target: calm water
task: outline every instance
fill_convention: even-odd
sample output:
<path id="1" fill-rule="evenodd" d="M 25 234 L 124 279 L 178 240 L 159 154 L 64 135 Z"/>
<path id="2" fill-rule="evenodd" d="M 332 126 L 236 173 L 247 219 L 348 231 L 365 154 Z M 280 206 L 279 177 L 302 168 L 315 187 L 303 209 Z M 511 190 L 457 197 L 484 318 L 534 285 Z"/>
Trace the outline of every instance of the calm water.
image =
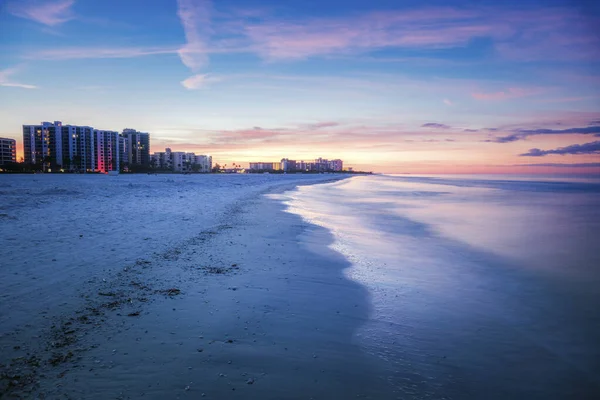
<path id="1" fill-rule="evenodd" d="M 511 398 L 600 398 L 600 181 L 592 179 L 535 179 L 529 178 L 365 176 L 324 185 L 302 187 L 287 194 L 290 211 L 331 230 L 337 240 L 332 246 L 353 263 L 347 275 L 368 288 L 372 305 L 371 319 L 356 333 L 357 341 L 384 365 L 390 380 L 400 398 L 502 399 Z"/>

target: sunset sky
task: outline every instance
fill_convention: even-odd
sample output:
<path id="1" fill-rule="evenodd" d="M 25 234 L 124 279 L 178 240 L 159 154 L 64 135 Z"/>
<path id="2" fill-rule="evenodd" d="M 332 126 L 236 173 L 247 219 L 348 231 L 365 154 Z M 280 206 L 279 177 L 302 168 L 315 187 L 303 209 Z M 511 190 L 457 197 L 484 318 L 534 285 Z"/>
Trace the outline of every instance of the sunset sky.
<path id="1" fill-rule="evenodd" d="M 340 158 L 355 168 L 384 172 L 441 173 L 600 173 L 600 1 L 555 0 L 519 1 L 282 0 L 0 0 L 0 136 L 16 138 L 22 147 L 21 125 L 58 120 L 64 123 L 114 130 L 133 128 L 151 133 L 152 151 L 173 150 L 210 154 L 220 164 L 291 159 Z"/>

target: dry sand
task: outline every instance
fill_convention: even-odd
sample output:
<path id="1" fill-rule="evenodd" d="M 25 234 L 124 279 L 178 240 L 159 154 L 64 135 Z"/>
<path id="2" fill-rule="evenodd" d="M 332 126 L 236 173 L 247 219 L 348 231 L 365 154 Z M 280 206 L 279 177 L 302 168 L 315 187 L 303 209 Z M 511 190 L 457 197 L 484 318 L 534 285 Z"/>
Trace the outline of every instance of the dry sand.
<path id="1" fill-rule="evenodd" d="M 230 202 L 216 214 L 211 228 L 198 230 L 184 240 L 156 247 L 155 251 L 119 265 L 112 271 L 96 275 L 62 296 L 64 305 L 45 311 L 49 317 L 31 319 L 26 326 L 15 327 L 3 322 L 2 349 L 2 398 L 138 399 L 254 398 L 269 399 L 394 398 L 377 361 L 361 351 L 353 339 L 357 329 L 366 320 L 369 310 L 366 290 L 341 274 L 348 262 L 326 246 L 333 240 L 326 230 L 303 222 L 299 217 L 285 212 L 279 202 L 255 193 L 292 188 L 296 183 L 258 186 L 254 194 Z"/>

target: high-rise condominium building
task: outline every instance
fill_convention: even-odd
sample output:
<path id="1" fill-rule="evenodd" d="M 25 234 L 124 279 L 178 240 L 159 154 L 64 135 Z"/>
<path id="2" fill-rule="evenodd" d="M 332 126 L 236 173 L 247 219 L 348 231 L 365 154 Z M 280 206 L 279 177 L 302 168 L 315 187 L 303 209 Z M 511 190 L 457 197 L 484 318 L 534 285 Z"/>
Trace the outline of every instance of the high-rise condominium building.
<path id="1" fill-rule="evenodd" d="M 128 138 L 124 137 L 123 135 L 119 135 L 118 140 L 118 149 L 120 164 L 120 168 L 123 169 L 129 165 L 129 160 L 128 156 L 129 152 L 129 142 Z"/>
<path id="2" fill-rule="evenodd" d="M 150 166 L 150 135 L 147 133 L 139 132 L 134 129 L 128 129 L 124 129 L 122 135 L 127 141 L 126 145 L 127 153 L 127 161 L 129 165 L 135 165 Z"/>
<path id="3" fill-rule="evenodd" d="M 58 168 L 71 169 L 83 171 L 94 171 L 96 167 L 95 153 L 93 146 L 93 127 L 64 125 L 59 121 L 52 122 L 43 122 L 39 125 L 23 125 L 24 157 L 25 163 L 45 166 L 49 169 Z"/>
<path id="4" fill-rule="evenodd" d="M 94 130 L 96 155 L 97 161 L 97 169 L 102 172 L 115 171 L 120 171 L 120 151 L 119 146 L 120 140 L 120 136 L 118 132 L 112 131 Z"/>
<path id="5" fill-rule="evenodd" d="M 60 169 L 85 172 L 107 172 L 113 170 L 119 170 L 120 161 L 118 145 L 120 141 L 118 132 L 98 130 L 88 126 L 63 125 L 59 120 L 53 123 L 43 122 L 39 125 L 23 125 L 24 155 L 25 163 L 43 166 L 49 170 Z"/>
<path id="6" fill-rule="evenodd" d="M 16 162 L 16 142 L 14 139 L 4 138 L 0 138 L 0 165 L 7 163 Z"/>

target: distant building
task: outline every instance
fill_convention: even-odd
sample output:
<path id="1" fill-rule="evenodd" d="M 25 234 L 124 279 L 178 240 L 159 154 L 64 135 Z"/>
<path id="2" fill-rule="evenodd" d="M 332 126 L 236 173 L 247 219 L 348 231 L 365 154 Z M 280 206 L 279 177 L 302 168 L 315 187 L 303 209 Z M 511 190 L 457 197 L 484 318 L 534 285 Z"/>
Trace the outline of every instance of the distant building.
<path id="1" fill-rule="evenodd" d="M 12 163 L 16 162 L 16 140 L 7 138 L 0 138 L 0 165 L 7 163 Z"/>
<path id="2" fill-rule="evenodd" d="M 329 161 L 329 164 L 328 169 L 331 171 L 335 172 L 339 172 L 343 171 L 343 161 L 340 159 L 337 159 Z"/>
<path id="3" fill-rule="evenodd" d="M 155 152 L 151 157 L 151 167 L 156 168 L 163 170 L 172 169 L 172 153 L 170 148 L 166 148 L 164 152 Z"/>
<path id="4" fill-rule="evenodd" d="M 172 152 L 171 154 L 172 166 L 172 170 L 175 172 L 187 172 L 187 168 L 186 164 L 188 163 L 188 159 L 185 152 Z M 191 159 L 190 162 L 191 164 Z"/>
<path id="5" fill-rule="evenodd" d="M 122 135 L 126 140 L 126 158 L 129 166 L 135 165 L 146 166 L 150 166 L 150 135 L 147 133 L 139 132 L 134 129 L 123 129 Z"/>
<path id="6" fill-rule="evenodd" d="M 267 172 L 278 171 L 282 170 L 282 167 L 280 162 L 250 162 L 249 165 L 249 170 L 253 172 Z"/>
<path id="7" fill-rule="evenodd" d="M 292 160 L 284 157 L 279 163 L 261 162 L 253 162 L 249 163 L 249 172 L 266 171 L 276 171 L 280 170 L 286 172 L 339 172 L 343 171 L 343 161 L 339 159 L 331 160 L 320 158 L 307 162 L 302 160 L 300 161 Z"/>
<path id="8" fill-rule="evenodd" d="M 294 160 L 290 160 L 286 158 L 285 158 L 281 160 L 281 170 L 283 170 L 285 172 L 295 172 L 296 170 L 296 161 Z"/>
<path id="9" fill-rule="evenodd" d="M 166 148 L 164 152 L 156 152 L 151 157 L 151 164 L 154 168 L 158 168 L 164 170 L 170 170 L 174 172 L 182 172 L 180 173 L 194 172 L 209 173 L 212 169 L 212 157 L 209 155 L 196 155 L 195 153 L 185 152 L 173 152 L 170 148 Z"/>
<path id="10" fill-rule="evenodd" d="M 317 172 L 324 172 L 328 171 L 329 163 L 327 159 L 317 158 L 319 159 L 315 159 L 314 164 L 313 170 Z"/>
<path id="11" fill-rule="evenodd" d="M 195 165 L 199 167 L 199 172 L 207 173 L 212 171 L 212 156 L 208 155 L 196 155 L 195 158 Z"/>

